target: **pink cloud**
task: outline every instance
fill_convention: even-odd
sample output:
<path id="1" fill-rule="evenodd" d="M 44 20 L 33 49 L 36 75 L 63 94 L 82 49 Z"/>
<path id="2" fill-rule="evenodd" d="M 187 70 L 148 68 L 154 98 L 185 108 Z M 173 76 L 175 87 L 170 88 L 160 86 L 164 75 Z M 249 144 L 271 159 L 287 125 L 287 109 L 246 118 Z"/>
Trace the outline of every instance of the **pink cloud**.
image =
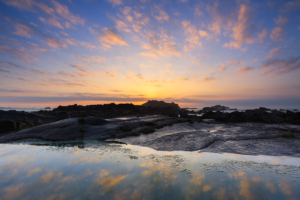
<path id="1" fill-rule="evenodd" d="M 104 31 L 104 35 L 102 35 L 99 37 L 99 41 L 107 43 L 113 45 L 122 45 L 120 46 L 124 45 L 128 46 L 128 44 L 122 39 L 120 35 L 118 35 L 115 31 L 105 28 L 102 30 Z"/>
<path id="2" fill-rule="evenodd" d="M 250 25 L 250 16 L 251 16 L 249 7 L 245 5 L 241 5 L 239 11 L 238 20 L 238 24 L 234 27 L 233 28 L 233 37 L 237 42 L 242 43 L 247 43 L 251 44 L 255 41 L 251 34 L 253 33 L 254 27 L 251 23 Z"/>
<path id="3" fill-rule="evenodd" d="M 53 5 L 54 4 L 56 12 L 63 18 L 69 21 L 73 24 L 79 24 L 83 25 L 85 21 L 84 19 L 83 19 L 78 16 L 76 16 L 70 13 L 68 7 L 63 5 L 59 3 L 54 0 L 52 0 Z"/>
<path id="4" fill-rule="evenodd" d="M 282 26 L 286 24 L 288 22 L 288 18 L 285 18 L 281 16 L 277 16 L 279 17 L 274 19 L 274 20 L 277 24 Z"/>
<path id="5" fill-rule="evenodd" d="M 107 60 L 104 58 L 99 56 L 85 57 L 74 55 L 72 55 L 72 58 L 74 58 L 87 62 L 97 62 L 99 63 L 104 62 Z"/>
<path id="6" fill-rule="evenodd" d="M 280 40 L 283 35 L 283 29 L 281 27 L 277 27 L 273 29 L 271 35 L 270 36 L 273 41 L 277 41 Z"/>
<path id="7" fill-rule="evenodd" d="M 292 57 L 284 59 L 273 58 L 266 61 L 261 67 L 264 71 L 260 74 L 264 75 L 267 75 L 271 77 L 284 74 L 289 73 L 298 69 L 300 69 L 300 57 L 298 56 L 296 57 Z"/>
<path id="8" fill-rule="evenodd" d="M 117 5 L 121 5 L 122 4 L 122 0 L 106 0 L 108 1 L 114 5 L 114 6 Z"/>
<path id="9" fill-rule="evenodd" d="M 266 57 L 270 59 L 272 58 L 276 55 L 280 54 L 281 53 L 280 48 L 275 48 L 270 51 L 268 56 Z"/>
<path id="10" fill-rule="evenodd" d="M 46 41 L 47 44 L 52 47 L 59 48 L 68 49 L 68 46 L 64 43 L 53 38 L 47 38 Z"/>
<path id="11" fill-rule="evenodd" d="M 236 73 L 237 73 L 241 74 L 250 72 L 254 70 L 254 68 L 252 67 L 245 66 L 247 67 L 242 67 L 237 69 Z"/>
<path id="12" fill-rule="evenodd" d="M 203 76 L 202 79 L 203 82 L 210 82 L 218 80 L 219 79 L 217 79 L 213 77 L 212 76 L 208 77 Z"/>
<path id="13" fill-rule="evenodd" d="M 159 15 L 153 17 L 157 18 L 155 19 L 161 23 L 165 21 L 169 21 L 170 17 L 169 16 L 161 7 L 157 6 L 155 6 L 156 11 Z"/>
<path id="14" fill-rule="evenodd" d="M 261 44 L 266 37 L 268 33 L 268 30 L 267 29 L 263 29 L 258 35 L 259 41 Z"/>

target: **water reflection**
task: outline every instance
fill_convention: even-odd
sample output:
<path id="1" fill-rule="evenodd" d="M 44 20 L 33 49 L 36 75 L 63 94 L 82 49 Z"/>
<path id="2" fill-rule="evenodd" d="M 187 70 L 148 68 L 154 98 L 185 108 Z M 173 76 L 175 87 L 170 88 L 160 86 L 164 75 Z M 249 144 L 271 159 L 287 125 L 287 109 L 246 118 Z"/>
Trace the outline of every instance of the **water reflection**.
<path id="1" fill-rule="evenodd" d="M 0 144 L 0 199 L 200 199 L 277 199 L 300 199 L 300 159 L 288 157 L 253 156 L 189 152 L 160 152 L 149 148 L 137 146 L 103 143 L 95 141 L 74 141 L 70 142 L 37 142 L 14 144 Z"/>

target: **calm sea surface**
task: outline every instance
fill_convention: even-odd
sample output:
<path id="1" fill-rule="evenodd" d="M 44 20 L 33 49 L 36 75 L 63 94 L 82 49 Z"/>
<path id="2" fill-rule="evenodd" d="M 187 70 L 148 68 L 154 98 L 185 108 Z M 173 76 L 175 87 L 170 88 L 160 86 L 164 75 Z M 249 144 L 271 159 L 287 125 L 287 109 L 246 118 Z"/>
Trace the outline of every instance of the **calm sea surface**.
<path id="1" fill-rule="evenodd" d="M 144 147 L 121 144 L 110 144 L 93 141 L 70 141 L 68 142 L 40 142 L 5 144 L 0 144 L 0 199 L 126 199 L 262 199 L 300 199 L 300 158 L 264 156 L 249 156 L 233 154 L 223 154 L 188 152 L 163 152 Z"/>

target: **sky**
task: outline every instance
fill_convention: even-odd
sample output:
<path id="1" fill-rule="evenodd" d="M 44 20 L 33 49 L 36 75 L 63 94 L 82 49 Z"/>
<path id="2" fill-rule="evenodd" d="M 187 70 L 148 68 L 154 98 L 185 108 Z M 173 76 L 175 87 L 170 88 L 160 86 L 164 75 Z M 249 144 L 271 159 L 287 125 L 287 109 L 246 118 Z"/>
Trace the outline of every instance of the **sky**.
<path id="1" fill-rule="evenodd" d="M 129 103 L 140 104 L 148 100 L 154 99 L 178 103 L 182 107 L 200 107 L 218 104 L 235 107 L 300 107 L 300 0 L 253 1 L 241 0 L 216 1 L 212 0 L 203 1 L 185 0 L 87 0 L 0 0 L 0 107 L 33 107 L 67 105 L 76 103 L 81 105 L 111 103 Z"/>

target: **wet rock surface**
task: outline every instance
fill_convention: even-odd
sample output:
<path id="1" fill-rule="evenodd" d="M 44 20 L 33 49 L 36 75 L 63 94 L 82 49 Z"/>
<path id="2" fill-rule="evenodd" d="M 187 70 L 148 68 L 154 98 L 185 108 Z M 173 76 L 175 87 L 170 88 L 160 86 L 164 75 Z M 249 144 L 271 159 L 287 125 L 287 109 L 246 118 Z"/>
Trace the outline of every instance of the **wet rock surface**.
<path id="1" fill-rule="evenodd" d="M 0 111 L 0 143 L 4 143 L 23 140 L 33 139 L 54 141 L 75 140 L 104 140 L 110 142 L 118 142 L 149 147 L 157 150 L 172 151 L 191 151 L 225 153 L 232 153 L 254 155 L 282 155 L 300 157 L 300 113 L 275 111 L 270 111 L 266 112 L 265 109 L 248 110 L 241 112 L 224 113 L 219 111 L 213 112 L 212 111 L 206 112 L 202 117 L 188 115 L 187 110 L 170 107 L 157 107 L 137 106 L 130 104 L 108 104 L 104 105 L 80 106 L 75 105 L 71 106 L 59 107 L 51 111 L 43 111 L 32 113 L 13 111 Z"/>

